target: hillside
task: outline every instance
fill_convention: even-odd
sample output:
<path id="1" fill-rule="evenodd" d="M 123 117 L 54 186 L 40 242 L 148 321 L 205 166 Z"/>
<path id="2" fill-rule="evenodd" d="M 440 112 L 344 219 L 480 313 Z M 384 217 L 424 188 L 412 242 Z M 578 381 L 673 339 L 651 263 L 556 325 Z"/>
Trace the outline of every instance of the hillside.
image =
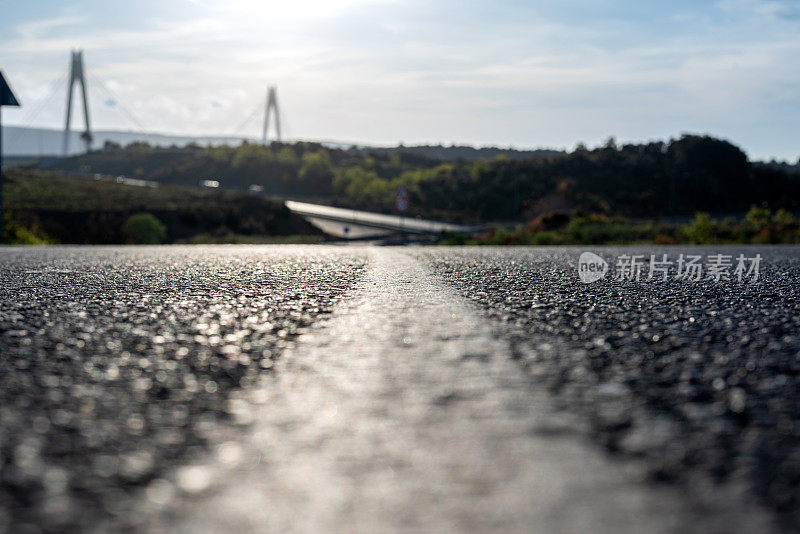
<path id="1" fill-rule="evenodd" d="M 461 145 L 416 145 L 408 146 L 401 145 L 394 147 L 363 147 L 365 151 L 381 154 L 396 154 L 400 153 L 411 154 L 439 161 L 462 161 L 473 162 L 481 159 L 486 160 L 493 160 L 500 157 L 512 160 L 526 160 L 544 158 L 553 158 L 567 155 L 564 151 L 552 149 L 535 149 L 531 150 L 496 147 L 477 147 Z"/>
<path id="2" fill-rule="evenodd" d="M 751 162 L 740 148 L 726 141 L 706 136 L 685 135 L 675 140 L 617 146 L 613 143 L 591 150 L 582 148 L 567 154 L 549 157 L 440 160 L 400 148 L 390 151 L 377 149 L 337 148 L 311 143 L 201 147 L 165 148 L 138 143 L 124 147 L 109 144 L 101 150 L 55 162 L 56 167 L 66 171 L 130 176 L 170 184 L 196 185 L 203 179 L 219 180 L 224 188 L 245 190 L 252 185 L 261 186 L 266 194 L 311 199 L 325 203 L 373 211 L 393 212 L 396 189 L 402 185 L 409 193 L 409 215 L 465 222 L 525 222 L 550 212 L 591 213 L 638 218 L 689 218 L 699 211 L 722 215 L 743 214 L 754 204 L 772 210 L 785 209 L 793 212 L 800 209 L 800 176 L 793 165 Z"/>
<path id="3" fill-rule="evenodd" d="M 173 185 L 159 185 L 155 187 L 144 187 L 119 183 L 108 177 L 96 179 L 88 176 L 29 169 L 13 169 L 5 172 L 5 209 L 13 224 L 29 229 L 46 240 L 61 243 L 122 243 L 127 240 L 121 229 L 130 216 L 141 213 L 150 213 L 166 226 L 165 242 L 194 241 L 252 242 L 321 240 L 320 234 L 302 219 L 291 214 L 281 202 L 236 191 L 207 189 Z"/>

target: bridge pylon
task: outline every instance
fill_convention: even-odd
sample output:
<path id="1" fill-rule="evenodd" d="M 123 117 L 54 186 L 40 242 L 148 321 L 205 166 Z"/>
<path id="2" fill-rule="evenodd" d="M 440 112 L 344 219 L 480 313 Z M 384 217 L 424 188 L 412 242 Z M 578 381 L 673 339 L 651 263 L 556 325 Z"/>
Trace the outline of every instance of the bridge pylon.
<path id="1" fill-rule="evenodd" d="M 83 105 L 85 126 L 85 131 L 80 135 L 85 144 L 87 153 L 91 148 L 93 137 L 91 131 L 89 114 L 87 88 L 83 63 L 83 50 L 74 50 L 71 52 L 70 73 L 68 79 L 66 115 L 63 143 L 63 155 L 68 157 L 69 151 L 70 128 L 73 94 L 73 90 L 76 83 L 79 83 L 81 88 Z"/>
<path id="2" fill-rule="evenodd" d="M 277 89 L 273 86 L 268 87 L 262 137 L 262 144 L 266 145 L 268 141 L 268 129 L 271 112 L 274 112 L 274 118 L 276 134 L 276 141 L 280 143 L 281 139 L 280 116 L 277 101 Z"/>

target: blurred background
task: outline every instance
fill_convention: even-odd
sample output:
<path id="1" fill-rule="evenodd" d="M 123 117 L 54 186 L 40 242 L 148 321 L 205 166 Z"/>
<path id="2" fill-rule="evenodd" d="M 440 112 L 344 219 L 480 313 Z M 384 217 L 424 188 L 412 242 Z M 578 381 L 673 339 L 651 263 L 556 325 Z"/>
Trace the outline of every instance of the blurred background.
<path id="1" fill-rule="evenodd" d="M 162 241 L 222 241 L 317 240 L 348 235 L 315 229 L 283 207 L 285 198 L 380 213 L 458 222 L 483 231 L 445 237 L 449 242 L 540 243 L 621 242 L 797 242 L 799 85 L 800 5 L 786 0 L 679 1 L 661 5 L 621 0 L 549 2 L 424 2 L 300 0 L 292 3 L 189 0 L 112 5 L 105 2 L 1 2 L 0 65 L 22 106 L 3 109 L 7 242 L 125 242 L 122 226 L 132 214 L 151 213 L 165 225 Z M 104 228 L 76 234 L 63 230 L 79 221 L 90 226 L 88 212 L 109 221 Z M 188 196 L 213 207 L 214 216 L 169 200 Z M 193 189 L 132 190 L 149 182 Z M 71 87 L 71 121 L 66 120 Z M 398 204 L 399 187 L 407 199 Z"/>

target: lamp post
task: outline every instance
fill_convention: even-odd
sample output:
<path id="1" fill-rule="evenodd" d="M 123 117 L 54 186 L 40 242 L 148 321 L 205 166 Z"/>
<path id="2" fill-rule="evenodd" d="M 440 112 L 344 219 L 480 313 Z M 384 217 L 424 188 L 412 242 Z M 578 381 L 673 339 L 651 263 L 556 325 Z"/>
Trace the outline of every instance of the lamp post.
<path id="1" fill-rule="evenodd" d="M 19 103 L 5 79 L 5 78 L 0 70 L 0 113 L 3 106 L 11 106 L 20 107 Z M 3 191 L 2 150 L 2 122 L 0 116 L 0 245 L 3 241 Z"/>

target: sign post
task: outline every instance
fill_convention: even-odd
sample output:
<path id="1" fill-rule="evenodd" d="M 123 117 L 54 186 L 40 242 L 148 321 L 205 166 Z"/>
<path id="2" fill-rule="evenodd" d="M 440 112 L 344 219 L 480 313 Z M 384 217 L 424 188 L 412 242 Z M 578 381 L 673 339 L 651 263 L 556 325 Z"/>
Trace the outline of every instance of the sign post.
<path id="1" fill-rule="evenodd" d="M 5 79 L 1 70 L 0 73 L 0 113 L 3 106 L 11 106 L 20 107 L 19 103 Z M 3 221 L 3 179 L 2 144 L 2 121 L 0 115 L 0 244 L 3 244 Z"/>

